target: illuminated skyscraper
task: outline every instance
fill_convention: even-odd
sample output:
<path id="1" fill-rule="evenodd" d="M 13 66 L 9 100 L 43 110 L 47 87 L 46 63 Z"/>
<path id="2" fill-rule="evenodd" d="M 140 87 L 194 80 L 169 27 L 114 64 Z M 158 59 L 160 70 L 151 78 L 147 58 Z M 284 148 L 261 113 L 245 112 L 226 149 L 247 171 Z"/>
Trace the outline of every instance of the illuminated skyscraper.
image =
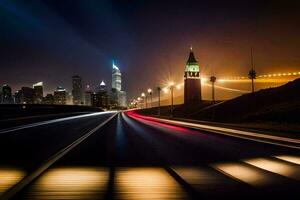
<path id="1" fill-rule="evenodd" d="M 116 89 L 117 91 L 121 91 L 122 87 L 121 89 L 121 73 L 119 69 L 114 63 L 113 61 L 112 79 L 112 88 Z"/>
<path id="2" fill-rule="evenodd" d="M 187 104 L 191 103 L 200 102 L 202 98 L 201 95 L 201 84 L 200 71 L 198 63 L 195 57 L 191 46 L 190 50 L 189 57 L 186 64 L 184 76 L 184 103 Z"/>
<path id="3" fill-rule="evenodd" d="M 127 106 L 126 93 L 125 91 L 122 91 L 121 78 L 121 73 L 118 67 L 113 63 L 112 78 L 112 86 L 111 101 L 113 102 L 117 102 L 118 106 L 125 107 Z"/>
<path id="4" fill-rule="evenodd" d="M 33 88 L 35 93 L 35 95 L 34 98 L 35 96 L 34 103 L 40 104 L 41 102 L 42 104 L 43 96 L 43 82 L 39 82 L 35 84 L 33 84 Z"/>
<path id="5" fill-rule="evenodd" d="M 80 76 L 76 75 L 72 77 L 72 81 L 73 91 L 72 89 L 73 103 L 74 105 L 78 105 L 83 104 L 82 93 L 82 80 Z"/>

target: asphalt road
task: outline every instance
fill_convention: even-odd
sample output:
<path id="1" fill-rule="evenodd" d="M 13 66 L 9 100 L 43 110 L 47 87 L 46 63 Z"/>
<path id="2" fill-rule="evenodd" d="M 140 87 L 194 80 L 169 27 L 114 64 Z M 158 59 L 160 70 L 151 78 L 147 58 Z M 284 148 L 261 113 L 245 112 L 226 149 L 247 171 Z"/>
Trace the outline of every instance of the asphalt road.
<path id="1" fill-rule="evenodd" d="M 141 118 L 135 115 L 122 113 L 105 113 L 97 115 L 65 120 L 11 131 L 0 134 L 0 194 L 3 199 L 146 199 L 222 199 L 226 198 L 237 199 L 272 198 L 299 199 L 298 189 L 300 185 L 300 151 L 294 149 L 202 131 L 175 126 Z"/>

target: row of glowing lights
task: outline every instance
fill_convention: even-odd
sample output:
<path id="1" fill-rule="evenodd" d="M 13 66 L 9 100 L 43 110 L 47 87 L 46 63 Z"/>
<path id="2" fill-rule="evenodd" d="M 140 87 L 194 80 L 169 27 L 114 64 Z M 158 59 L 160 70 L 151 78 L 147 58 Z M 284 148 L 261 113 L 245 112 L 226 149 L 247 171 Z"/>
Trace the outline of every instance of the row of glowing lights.
<path id="1" fill-rule="evenodd" d="M 162 91 L 165 93 L 168 93 L 170 89 L 171 90 L 173 88 L 175 88 L 179 90 L 182 88 L 183 83 L 179 84 L 175 84 L 174 82 L 169 82 L 167 86 L 163 88 L 162 87 Z M 134 105 L 138 103 L 144 99 L 146 98 L 146 93 L 142 92 L 144 93 L 141 93 L 141 97 L 137 97 L 139 98 L 133 100 L 131 103 L 131 105 Z M 150 87 L 147 91 L 150 96 L 151 96 L 153 91 Z"/>
<path id="2" fill-rule="evenodd" d="M 278 77 L 287 76 L 295 76 L 300 75 L 300 72 L 292 72 L 288 73 L 279 73 L 275 74 L 259 75 L 258 78 Z M 177 84 L 176 84 L 173 82 L 169 82 L 169 83 L 166 87 L 162 88 L 162 90 L 164 93 L 168 93 L 171 87 L 175 88 L 179 90 L 182 88 L 183 83 Z M 146 93 L 142 92 L 144 93 L 141 93 L 141 97 L 139 97 L 131 102 L 131 105 L 135 105 L 136 104 L 145 98 L 146 98 Z M 220 79 L 216 81 L 218 82 L 223 82 L 233 80 L 246 79 L 250 79 L 247 77 L 241 76 L 243 77 L 238 77 L 231 79 Z M 201 80 L 201 82 L 205 82 L 209 81 L 209 79 L 205 77 L 202 77 Z M 147 91 L 149 95 L 152 95 L 153 90 L 150 87 Z"/>
<path id="3" fill-rule="evenodd" d="M 266 78 L 275 77 L 290 76 L 296 76 L 300 75 L 300 72 L 290 72 L 288 73 L 277 73 L 271 74 L 259 75 L 258 78 Z M 235 77 L 229 80 L 249 79 L 248 78 L 248 77 L 243 76 L 241 77 Z M 223 80 L 225 81 L 230 79 L 219 79 L 223 81 Z"/>

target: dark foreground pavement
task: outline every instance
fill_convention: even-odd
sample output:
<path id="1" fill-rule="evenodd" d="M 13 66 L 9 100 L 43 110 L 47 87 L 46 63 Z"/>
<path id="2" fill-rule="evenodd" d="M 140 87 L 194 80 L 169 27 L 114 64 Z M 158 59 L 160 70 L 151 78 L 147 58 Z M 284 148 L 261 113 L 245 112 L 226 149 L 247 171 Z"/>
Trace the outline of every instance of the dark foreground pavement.
<path id="1" fill-rule="evenodd" d="M 3 199 L 135 199 L 238 199 L 269 198 L 296 199 L 300 196 L 297 190 L 300 185 L 300 152 L 294 149 L 237 138 L 165 124 L 145 119 L 129 113 L 105 113 L 100 115 L 95 115 L 28 128 L 0 134 L 0 194 Z"/>

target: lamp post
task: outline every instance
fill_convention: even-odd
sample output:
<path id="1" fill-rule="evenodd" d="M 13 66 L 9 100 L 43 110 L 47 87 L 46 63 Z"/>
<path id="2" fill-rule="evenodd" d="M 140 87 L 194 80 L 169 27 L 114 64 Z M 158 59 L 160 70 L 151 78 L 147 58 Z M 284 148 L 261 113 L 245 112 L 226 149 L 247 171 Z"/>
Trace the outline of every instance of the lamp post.
<path id="1" fill-rule="evenodd" d="M 139 97 L 137 98 L 138 104 L 141 100 L 141 97 Z"/>
<path id="2" fill-rule="evenodd" d="M 160 116 L 160 96 L 161 88 L 159 87 L 157 87 L 158 97 L 158 116 Z"/>
<path id="3" fill-rule="evenodd" d="M 173 96 L 174 84 L 172 81 L 169 85 L 169 86 L 171 93 L 171 106 L 170 113 L 170 117 L 173 118 Z"/>
<path id="4" fill-rule="evenodd" d="M 251 79 L 252 87 L 252 93 L 254 93 L 254 79 L 256 79 L 256 71 L 254 69 L 253 53 L 253 48 L 251 48 L 251 68 L 248 74 L 249 79 Z"/>
<path id="5" fill-rule="evenodd" d="M 141 97 L 144 98 L 144 106 L 145 108 L 145 104 L 147 108 L 146 100 L 146 96 L 144 92 L 143 94 L 142 92 Z"/>
<path id="6" fill-rule="evenodd" d="M 212 85 L 212 101 L 214 105 L 215 101 L 215 86 L 214 88 L 215 84 L 214 86 L 216 79 L 216 77 L 215 76 L 211 76 L 210 79 L 210 81 Z"/>
<path id="7" fill-rule="evenodd" d="M 150 97 L 150 109 L 152 106 L 152 89 L 149 88 L 148 91 L 148 93 Z"/>

